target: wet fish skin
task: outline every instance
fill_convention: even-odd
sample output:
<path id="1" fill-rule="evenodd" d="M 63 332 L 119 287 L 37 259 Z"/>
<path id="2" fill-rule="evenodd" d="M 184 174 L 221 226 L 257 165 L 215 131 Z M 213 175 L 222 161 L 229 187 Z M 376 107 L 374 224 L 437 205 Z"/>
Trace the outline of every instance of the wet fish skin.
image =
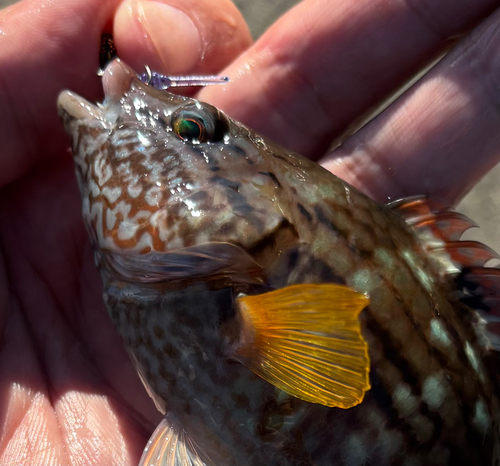
<path id="1" fill-rule="evenodd" d="M 184 429 L 207 465 L 274 465 L 488 465 L 498 461 L 500 412 L 494 375 L 487 363 L 491 353 L 478 330 L 478 315 L 451 297 L 454 285 L 414 233 L 394 211 L 375 202 L 309 160 L 288 152 L 209 106 L 147 87 L 122 65 L 115 63 L 103 79 L 107 100 L 102 108 L 93 107 L 71 94 L 62 94 L 59 104 L 67 130 L 72 134 L 77 176 L 83 198 L 83 215 L 91 237 L 104 285 L 106 307 L 155 402 L 174 427 Z M 372 387 L 359 406 L 346 410 L 308 404 L 280 392 L 231 358 L 241 330 L 233 304 L 238 293 L 253 294 L 298 283 L 339 283 L 370 296 L 370 306 L 359 316 L 370 352 Z M 172 120 L 182 108 L 202 112 L 208 121 L 224 127 L 223 136 L 215 142 L 194 144 L 183 141 L 172 130 Z"/>

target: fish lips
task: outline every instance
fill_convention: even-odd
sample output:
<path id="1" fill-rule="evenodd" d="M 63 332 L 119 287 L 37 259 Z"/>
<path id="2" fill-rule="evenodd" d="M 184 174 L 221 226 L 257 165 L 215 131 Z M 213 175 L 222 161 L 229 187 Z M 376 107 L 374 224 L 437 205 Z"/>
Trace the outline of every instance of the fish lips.
<path id="1" fill-rule="evenodd" d="M 57 104 L 60 117 L 62 118 L 67 131 L 71 132 L 73 121 L 92 120 L 105 120 L 104 113 L 102 109 L 97 106 L 92 104 L 83 98 L 72 92 L 65 90 L 59 95 Z"/>
<path id="2" fill-rule="evenodd" d="M 96 125 L 100 127 L 108 128 L 116 122 L 121 97 L 130 89 L 133 80 L 139 81 L 135 72 L 118 59 L 114 59 L 106 68 L 103 75 L 103 86 L 105 97 L 104 104 L 100 104 L 94 105 L 78 95 L 70 91 L 66 90 L 61 93 L 58 98 L 57 105 L 59 114 L 63 121 L 66 131 L 70 134 L 75 135 L 75 128 L 83 124 L 90 126 Z M 116 111 L 112 110 L 116 107 Z"/>

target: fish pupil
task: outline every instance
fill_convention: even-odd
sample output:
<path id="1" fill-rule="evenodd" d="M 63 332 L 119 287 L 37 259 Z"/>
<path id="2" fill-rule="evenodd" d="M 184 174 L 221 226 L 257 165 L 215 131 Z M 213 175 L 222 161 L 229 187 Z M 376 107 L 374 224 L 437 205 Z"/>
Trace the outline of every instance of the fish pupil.
<path id="1" fill-rule="evenodd" d="M 177 135 L 182 139 L 186 141 L 195 142 L 193 141 L 201 142 L 204 140 L 205 128 L 201 122 L 192 118 L 186 118 L 177 120 L 174 125 L 174 129 Z"/>

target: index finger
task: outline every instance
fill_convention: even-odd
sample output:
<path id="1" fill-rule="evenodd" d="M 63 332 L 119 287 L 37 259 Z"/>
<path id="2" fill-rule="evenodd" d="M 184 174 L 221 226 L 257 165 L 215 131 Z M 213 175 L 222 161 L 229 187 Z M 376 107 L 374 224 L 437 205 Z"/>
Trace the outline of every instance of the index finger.
<path id="1" fill-rule="evenodd" d="M 233 79 L 228 89 L 208 88 L 202 91 L 200 96 L 226 111 L 232 116 L 289 148 L 317 160 L 331 145 L 333 141 L 352 130 L 353 126 L 409 79 L 446 49 L 454 40 L 492 12 L 498 4 L 497 0 L 444 0 L 437 2 L 418 0 L 398 2 L 387 0 L 304 0 L 272 26 L 260 40 L 225 71 Z"/>

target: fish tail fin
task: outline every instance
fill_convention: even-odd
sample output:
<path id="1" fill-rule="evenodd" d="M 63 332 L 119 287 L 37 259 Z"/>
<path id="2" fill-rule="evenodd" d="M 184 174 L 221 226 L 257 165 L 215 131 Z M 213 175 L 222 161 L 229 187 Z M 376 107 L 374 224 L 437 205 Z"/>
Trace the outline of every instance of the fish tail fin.
<path id="1" fill-rule="evenodd" d="M 415 196 L 390 203 L 388 206 L 401 216 L 414 230 L 421 240 L 431 256 L 441 264 L 443 273 L 450 276 L 456 285 L 459 292 L 459 300 L 472 309 L 476 310 L 484 320 L 484 329 L 490 345 L 495 351 L 500 351 L 500 268 L 484 266 L 491 261 L 500 261 L 500 256 L 489 247 L 478 242 L 461 240 L 463 233 L 469 229 L 478 226 L 466 216 L 455 211 L 448 205 L 439 201 L 422 196 Z"/>

